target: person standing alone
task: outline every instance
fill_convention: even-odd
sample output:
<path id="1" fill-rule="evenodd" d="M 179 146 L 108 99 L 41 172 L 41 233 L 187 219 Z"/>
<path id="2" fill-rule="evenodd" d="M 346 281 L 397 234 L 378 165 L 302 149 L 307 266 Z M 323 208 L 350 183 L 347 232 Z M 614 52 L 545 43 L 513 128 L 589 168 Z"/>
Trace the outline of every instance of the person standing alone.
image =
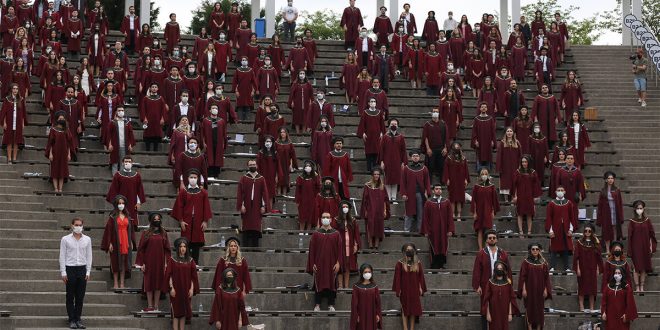
<path id="1" fill-rule="evenodd" d="M 59 262 L 62 279 L 66 286 L 66 306 L 69 324 L 69 329 L 83 329 L 87 328 L 81 323 L 81 316 L 87 281 L 89 280 L 92 262 L 92 247 L 91 238 L 83 234 L 83 220 L 80 218 L 74 218 L 71 223 L 72 233 L 61 238 Z"/>

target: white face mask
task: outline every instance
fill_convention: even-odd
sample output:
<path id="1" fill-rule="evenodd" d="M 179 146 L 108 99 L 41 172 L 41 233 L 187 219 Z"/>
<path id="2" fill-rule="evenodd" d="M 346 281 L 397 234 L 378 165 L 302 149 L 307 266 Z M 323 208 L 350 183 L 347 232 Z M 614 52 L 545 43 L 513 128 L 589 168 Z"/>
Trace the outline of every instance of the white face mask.
<path id="1" fill-rule="evenodd" d="M 439 118 L 439 113 L 437 112 L 433 112 L 432 114 L 432 118 Z"/>
<path id="2" fill-rule="evenodd" d="M 188 99 L 190 98 L 186 97 L 181 97 L 181 99 L 182 103 L 186 104 L 188 103 Z"/>
<path id="3" fill-rule="evenodd" d="M 270 60 L 266 60 L 265 62 L 264 60 L 265 65 L 271 65 L 271 61 Z"/>
<path id="4" fill-rule="evenodd" d="M 299 80 L 300 78 L 301 80 L 305 78 L 305 74 L 299 74 L 298 78 L 299 76 Z"/>
<path id="5" fill-rule="evenodd" d="M 370 109 L 371 108 L 375 108 L 376 106 L 376 102 L 369 102 Z"/>
<path id="6" fill-rule="evenodd" d="M 349 210 L 349 209 L 348 207 L 344 207 L 343 206 L 342 211 L 344 214 L 348 214 Z"/>
<path id="7" fill-rule="evenodd" d="M 322 100 L 324 98 L 324 94 L 320 93 L 317 94 L 317 99 L 320 100 Z"/>
<path id="8" fill-rule="evenodd" d="M 272 143 L 270 142 L 265 142 L 265 144 L 264 144 L 266 148 L 270 149 L 272 147 Z"/>
<path id="9" fill-rule="evenodd" d="M 124 111 L 119 111 L 118 110 L 117 115 L 119 118 L 123 118 L 124 116 Z"/>
<path id="10" fill-rule="evenodd" d="M 454 69 L 454 66 L 452 65 L 447 65 L 447 69 L 451 71 L 452 70 Z"/>
<path id="11" fill-rule="evenodd" d="M 324 128 L 327 127 L 327 122 L 322 122 L 321 121 L 320 126 Z"/>
<path id="12" fill-rule="evenodd" d="M 557 191 L 556 194 L 557 198 L 561 198 L 560 199 L 564 197 L 565 193 L 564 191 Z"/>
<path id="13" fill-rule="evenodd" d="M 306 173 L 311 173 L 312 169 L 310 166 L 306 166 L 305 165 L 304 170 Z"/>
<path id="14" fill-rule="evenodd" d="M 244 60 L 242 60 L 241 63 L 242 67 L 243 65 L 244 67 L 248 65 L 248 61 Z"/>
<path id="15" fill-rule="evenodd" d="M 620 282 L 622 279 L 622 275 L 620 274 L 614 274 L 613 277 L 616 280 L 614 281 Z"/>
<path id="16" fill-rule="evenodd" d="M 125 204 L 118 204 L 117 206 L 118 210 L 123 211 L 125 207 Z"/>
<path id="17" fill-rule="evenodd" d="M 220 41 L 224 41 L 226 37 L 224 36 L 226 35 L 223 34 L 219 35 L 219 39 Z"/>
<path id="18" fill-rule="evenodd" d="M 637 209 L 635 210 L 637 214 L 641 216 L 644 212 L 644 209 Z"/>
<path id="19" fill-rule="evenodd" d="M 488 175 L 481 175 L 481 180 L 483 181 L 487 181 L 488 179 Z"/>
<path id="20" fill-rule="evenodd" d="M 401 26 L 399 29 L 399 32 L 403 32 L 404 30 Z"/>
<path id="21" fill-rule="evenodd" d="M 367 36 L 367 32 L 361 32 L 361 35 L 363 38 Z"/>
<path id="22" fill-rule="evenodd" d="M 197 144 L 195 143 L 190 143 L 189 145 L 188 143 L 189 150 L 194 151 L 197 149 Z"/>
<path id="23" fill-rule="evenodd" d="M 156 66 L 160 66 L 161 62 L 160 60 L 154 60 L 154 65 Z"/>
<path id="24" fill-rule="evenodd" d="M 191 187 L 192 185 L 194 188 L 197 184 L 197 178 L 189 178 L 188 181 Z"/>
<path id="25" fill-rule="evenodd" d="M 223 93 L 223 89 L 216 89 L 215 92 L 216 94 L 221 95 Z"/>
<path id="26" fill-rule="evenodd" d="M 124 163 L 124 168 L 126 171 L 130 171 L 132 168 L 132 163 Z"/>
<path id="27" fill-rule="evenodd" d="M 329 218 L 323 218 L 322 217 L 321 222 L 323 226 L 327 226 L 330 225 L 331 221 L 331 219 Z"/>
<path id="28" fill-rule="evenodd" d="M 216 108 L 212 108 L 211 110 L 211 114 L 213 115 L 217 115 L 218 113 L 218 109 Z"/>
<path id="29" fill-rule="evenodd" d="M 367 272 L 363 274 L 363 278 L 366 280 L 370 280 L 372 278 L 372 274 L 371 272 Z"/>
<path id="30" fill-rule="evenodd" d="M 535 128 L 533 129 L 534 133 L 540 133 L 540 128 L 536 127 L 538 128 Z"/>
<path id="31" fill-rule="evenodd" d="M 73 231 L 75 234 L 79 234 L 83 232 L 83 226 L 73 226 Z"/>
<path id="32" fill-rule="evenodd" d="M 195 73 L 196 69 L 194 67 L 190 67 L 192 68 L 189 68 L 189 73 Z"/>

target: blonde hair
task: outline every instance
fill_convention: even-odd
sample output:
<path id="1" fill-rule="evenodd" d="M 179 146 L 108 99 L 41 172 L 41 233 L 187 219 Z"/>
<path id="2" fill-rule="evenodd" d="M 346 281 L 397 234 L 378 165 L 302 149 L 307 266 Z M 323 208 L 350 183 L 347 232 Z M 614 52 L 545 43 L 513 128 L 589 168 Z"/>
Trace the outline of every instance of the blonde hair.
<path id="1" fill-rule="evenodd" d="M 240 246 L 236 241 L 230 240 L 229 244 L 226 245 L 225 250 L 225 254 L 223 259 L 227 260 L 231 257 L 230 248 L 231 242 L 235 242 L 237 247 L 236 258 L 236 265 L 239 266 L 242 264 L 242 255 L 240 250 Z"/>
<path id="2" fill-rule="evenodd" d="M 501 140 L 501 141 L 505 147 L 519 148 L 519 141 L 517 140 L 515 132 L 512 127 L 506 127 L 504 134 Z M 507 134 L 505 133 L 510 129 L 511 129 L 513 133 L 513 134 L 510 140 L 507 138 Z"/>

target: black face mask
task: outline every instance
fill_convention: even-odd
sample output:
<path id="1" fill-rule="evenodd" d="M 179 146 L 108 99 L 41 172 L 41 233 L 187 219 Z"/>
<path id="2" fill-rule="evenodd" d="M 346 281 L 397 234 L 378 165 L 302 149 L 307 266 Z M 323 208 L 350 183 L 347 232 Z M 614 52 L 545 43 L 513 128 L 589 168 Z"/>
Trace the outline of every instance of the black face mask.
<path id="1" fill-rule="evenodd" d="M 504 276 L 505 274 L 504 270 L 500 269 L 496 269 L 495 272 L 496 275 L 499 276 Z"/>
<path id="2" fill-rule="evenodd" d="M 406 254 L 407 257 L 412 258 L 414 255 L 414 251 L 410 250 L 406 250 L 405 254 Z"/>
<path id="3" fill-rule="evenodd" d="M 620 250 L 615 250 L 614 252 L 613 250 L 613 255 L 617 257 L 620 257 L 622 255 L 622 251 Z"/>
<path id="4" fill-rule="evenodd" d="M 391 127 L 390 125 L 390 129 L 393 131 L 396 131 L 398 127 L 393 125 Z"/>
<path id="5" fill-rule="evenodd" d="M 154 227 L 159 228 L 161 227 L 161 221 L 154 221 L 153 224 Z"/>
<path id="6" fill-rule="evenodd" d="M 257 168 L 255 167 L 249 167 L 248 170 L 249 168 L 249 172 L 253 173 L 257 171 Z"/>
<path id="7" fill-rule="evenodd" d="M 233 283 L 235 279 L 233 278 L 235 277 L 226 277 L 225 279 L 225 283 L 228 284 L 228 285 Z"/>
<path id="8" fill-rule="evenodd" d="M 62 125 L 62 126 L 66 125 L 66 120 L 58 120 L 57 123 L 58 125 Z"/>

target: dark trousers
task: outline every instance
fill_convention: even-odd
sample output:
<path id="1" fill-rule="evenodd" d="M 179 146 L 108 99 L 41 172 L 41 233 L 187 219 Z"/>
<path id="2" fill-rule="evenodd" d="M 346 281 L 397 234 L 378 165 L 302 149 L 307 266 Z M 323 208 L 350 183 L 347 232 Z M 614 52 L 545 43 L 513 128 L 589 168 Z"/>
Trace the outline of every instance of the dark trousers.
<path id="1" fill-rule="evenodd" d="M 248 114 L 251 110 L 249 106 L 241 106 L 236 108 L 239 116 L 239 119 L 242 121 L 248 120 L 247 119 Z"/>
<path id="2" fill-rule="evenodd" d="M 429 174 L 429 178 L 432 183 L 438 182 L 438 183 L 442 181 L 443 173 L 445 158 L 442 154 L 442 149 L 432 149 L 432 154 L 428 161 Z M 438 177 L 438 181 L 434 181 L 433 178 L 437 175 Z"/>
<path id="3" fill-rule="evenodd" d="M 348 199 L 347 196 L 348 195 L 344 190 L 342 182 L 339 182 L 337 186 L 338 187 L 337 192 L 342 200 L 346 200 Z"/>
<path id="4" fill-rule="evenodd" d="M 570 261 L 572 252 L 568 251 L 564 251 L 560 252 L 551 252 L 550 268 L 556 268 L 557 261 L 558 257 L 561 257 L 562 261 L 564 264 L 565 269 L 571 269 L 572 265 L 571 260 Z"/>
<path id="5" fill-rule="evenodd" d="M 203 242 L 192 242 L 191 241 L 190 246 L 191 255 L 196 264 L 199 265 L 199 257 L 201 248 L 205 245 L 204 244 Z"/>
<path id="6" fill-rule="evenodd" d="M 446 255 L 440 254 L 432 254 L 432 259 L 431 268 L 433 269 L 437 269 L 444 268 L 445 265 L 447 261 L 447 259 Z"/>
<path id="7" fill-rule="evenodd" d="M 221 168 L 217 166 L 209 166 L 208 169 L 208 176 L 211 177 L 218 177 L 221 171 Z"/>
<path id="8" fill-rule="evenodd" d="M 361 67 L 367 67 L 369 72 L 372 69 L 368 67 L 369 59 L 369 52 L 362 52 L 362 60 Z"/>
<path id="9" fill-rule="evenodd" d="M 438 86 L 428 85 L 427 84 L 426 91 L 427 95 L 430 96 L 437 96 L 439 92 L 438 90 Z"/>
<path id="10" fill-rule="evenodd" d="M 328 289 L 323 290 L 315 292 L 314 300 L 316 305 L 320 305 L 323 298 L 327 298 L 329 307 L 330 306 L 334 306 L 335 305 L 336 295 L 336 291 L 332 291 Z"/>
<path id="11" fill-rule="evenodd" d="M 133 55 L 135 51 L 135 41 L 136 43 L 135 37 L 134 30 L 130 30 L 129 33 L 129 40 L 130 44 L 128 45 L 126 45 L 126 51 L 129 55 Z"/>
<path id="12" fill-rule="evenodd" d="M 248 230 L 244 230 L 242 233 L 242 240 L 243 238 L 242 246 L 245 247 L 259 247 L 259 242 L 261 235 L 262 234 L 258 231 Z"/>
<path id="13" fill-rule="evenodd" d="M 377 160 L 378 158 L 378 154 L 366 154 L 367 170 L 369 172 L 371 172 L 374 167 L 377 166 L 378 166 Z"/>
<path id="14" fill-rule="evenodd" d="M 157 137 L 145 137 L 144 140 L 146 147 L 146 151 L 158 151 L 161 140 L 161 138 Z"/>
<path id="15" fill-rule="evenodd" d="M 67 281 L 66 286 L 66 306 L 69 322 L 76 322 L 81 321 L 81 317 L 87 281 L 86 280 L 86 266 L 66 266 Z"/>
<path id="16" fill-rule="evenodd" d="M 296 26 L 296 22 L 294 21 L 290 23 L 289 23 L 285 21 L 283 23 L 284 36 L 284 40 L 289 41 L 293 41 L 294 39 L 295 30 Z"/>

